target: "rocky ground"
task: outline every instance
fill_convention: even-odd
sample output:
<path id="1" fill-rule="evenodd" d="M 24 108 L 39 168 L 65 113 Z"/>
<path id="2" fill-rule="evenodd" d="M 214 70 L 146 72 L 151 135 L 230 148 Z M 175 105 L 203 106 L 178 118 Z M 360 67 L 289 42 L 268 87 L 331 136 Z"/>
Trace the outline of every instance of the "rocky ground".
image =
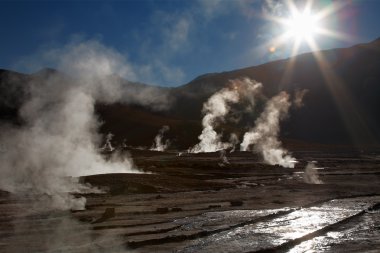
<path id="1" fill-rule="evenodd" d="M 380 156 L 378 152 L 360 152 L 347 150 L 341 151 L 299 151 L 292 153 L 299 161 L 294 169 L 266 165 L 255 155 L 245 152 L 226 153 L 225 159 L 219 153 L 190 155 L 186 153 L 169 152 L 131 151 L 136 166 L 149 174 L 115 174 L 90 176 L 80 179 L 107 191 L 102 194 L 87 194 L 86 211 L 41 211 L 37 213 L 25 212 L 34 207 L 28 199 L 2 192 L 0 196 L 0 252 L 213 252 L 380 252 Z M 304 171 L 307 163 L 315 160 L 317 169 L 312 170 L 312 179 Z"/>

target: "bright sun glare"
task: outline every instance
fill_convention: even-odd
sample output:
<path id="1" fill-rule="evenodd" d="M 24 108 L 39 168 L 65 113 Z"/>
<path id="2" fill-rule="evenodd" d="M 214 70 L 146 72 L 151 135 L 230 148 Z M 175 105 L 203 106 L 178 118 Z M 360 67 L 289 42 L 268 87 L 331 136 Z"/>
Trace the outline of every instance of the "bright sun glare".
<path id="1" fill-rule="evenodd" d="M 317 41 L 323 39 L 322 36 L 326 36 L 344 40 L 349 39 L 349 37 L 344 34 L 329 29 L 325 26 L 330 22 L 327 17 L 335 13 L 339 9 L 344 7 L 344 3 L 336 3 L 329 5 L 322 9 L 313 8 L 313 0 L 305 0 L 303 6 L 297 6 L 293 0 L 284 0 L 285 5 L 288 9 L 288 17 L 280 16 L 274 16 L 270 15 L 266 17 L 270 20 L 275 21 L 275 23 L 280 24 L 283 32 L 269 42 L 268 50 L 272 53 L 276 52 L 276 49 L 282 44 L 286 44 L 291 40 L 293 44 L 291 55 L 296 55 L 300 48 L 301 44 L 306 43 L 313 51 L 317 51 L 319 49 Z"/>
<path id="2" fill-rule="evenodd" d="M 319 23 L 317 18 L 309 12 L 304 11 L 306 12 L 300 13 L 294 13 L 288 20 L 284 22 L 286 24 L 284 24 L 287 30 L 289 37 L 293 37 L 298 40 L 308 40 L 313 39 L 316 34 L 317 34 L 319 27 Z"/>

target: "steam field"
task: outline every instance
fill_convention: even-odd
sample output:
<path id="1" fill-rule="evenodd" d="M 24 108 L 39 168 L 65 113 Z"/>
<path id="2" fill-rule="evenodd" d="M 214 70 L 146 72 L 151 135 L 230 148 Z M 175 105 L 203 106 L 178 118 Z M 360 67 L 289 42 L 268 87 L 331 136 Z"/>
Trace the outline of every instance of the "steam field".
<path id="1" fill-rule="evenodd" d="M 258 156 L 247 152 L 226 153 L 225 159 L 218 153 L 194 154 L 171 152 L 161 152 L 130 150 L 136 166 L 147 173 L 143 174 L 115 174 L 97 175 L 80 178 L 81 183 L 88 183 L 99 188 L 99 193 L 81 194 L 87 201 L 83 210 L 62 211 L 47 209 L 31 195 L 18 196 L 5 192 L 1 193 L 0 209 L 1 213 L 0 252 L 304 252 L 308 250 L 319 252 L 340 252 L 348 247 L 353 251 L 369 251 L 380 246 L 380 217 L 378 209 L 380 202 L 380 182 L 379 153 L 350 151 L 297 151 L 293 153 L 299 160 L 294 169 L 267 165 L 261 162 Z M 309 161 L 316 161 L 311 173 L 304 170 Z M 49 200 L 49 194 L 44 194 L 39 199 Z"/>
<path id="2" fill-rule="evenodd" d="M 223 1 L 211 0 L 166 1 L 162 0 L 28 1 L 0 1 L 0 29 L 2 33 L 0 54 L 0 253 L 156 253 L 347 252 L 380 252 L 380 37 L 380 1 L 248 0 Z"/>

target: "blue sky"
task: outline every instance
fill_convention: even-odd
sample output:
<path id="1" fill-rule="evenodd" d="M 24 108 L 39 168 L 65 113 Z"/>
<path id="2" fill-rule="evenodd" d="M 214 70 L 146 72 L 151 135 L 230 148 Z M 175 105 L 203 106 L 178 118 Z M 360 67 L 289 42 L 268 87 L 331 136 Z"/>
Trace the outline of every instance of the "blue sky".
<path id="1" fill-rule="evenodd" d="M 0 0 L 0 27 L 2 35 L 0 41 L 0 67 L 23 72 L 34 72 L 43 66 L 39 64 L 24 64 L 32 62 L 45 50 L 62 47 L 76 40 L 95 40 L 105 46 L 123 55 L 136 72 L 131 79 L 151 84 L 166 86 L 177 86 L 188 82 L 197 76 L 205 73 L 226 71 L 259 64 L 278 59 L 290 57 L 293 42 L 291 38 L 277 46 L 275 52 L 269 52 L 269 41 L 283 32 L 283 26 L 265 17 L 269 15 L 283 17 L 289 15 L 285 1 L 267 0 L 164 0 L 84 1 L 63 0 L 57 1 L 22 1 L 18 0 L 10 1 Z M 334 5 L 333 3 L 344 2 L 344 6 L 323 19 L 323 24 L 331 30 L 346 34 L 347 38 L 343 40 L 338 38 L 320 35 L 314 39 L 321 49 L 350 46 L 362 42 L 368 42 L 380 37 L 380 1 L 374 0 L 351 1 L 347 0 L 338 1 L 323 0 L 314 2 L 313 6 L 316 12 Z M 310 50 L 306 43 L 303 43 L 299 52 L 305 52 Z"/>

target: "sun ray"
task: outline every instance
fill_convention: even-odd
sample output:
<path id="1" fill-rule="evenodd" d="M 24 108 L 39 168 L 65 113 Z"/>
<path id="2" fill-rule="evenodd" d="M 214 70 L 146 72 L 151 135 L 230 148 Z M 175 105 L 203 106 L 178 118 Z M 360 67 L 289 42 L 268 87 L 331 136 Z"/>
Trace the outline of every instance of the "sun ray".
<path id="1" fill-rule="evenodd" d="M 347 6 L 348 3 L 343 1 L 338 1 L 334 3 L 334 4 L 327 7 L 323 9 L 317 13 L 315 15 L 318 20 L 320 20 L 324 19 L 329 16 L 333 14 Z"/>
<path id="2" fill-rule="evenodd" d="M 294 67 L 296 62 L 296 59 L 297 58 L 293 57 L 289 59 L 285 67 L 285 69 L 282 77 L 279 84 L 280 88 L 285 85 L 289 81 L 292 76 L 294 71 Z M 298 40 L 293 44 L 292 53 L 292 55 L 295 55 L 298 51 L 301 42 L 302 41 Z"/>
<path id="3" fill-rule="evenodd" d="M 311 50 L 314 44 L 323 37 L 328 37 L 338 39 L 344 41 L 352 41 L 352 37 L 344 33 L 332 30 L 326 27 L 325 19 L 335 13 L 339 10 L 347 6 L 347 3 L 337 2 L 330 4 L 317 12 L 313 11 L 314 6 L 313 5 L 314 1 L 310 0 L 305 1 L 302 8 L 298 7 L 294 0 L 289 0 L 285 2 L 286 4 L 288 17 L 280 16 L 271 16 L 266 14 L 265 19 L 278 24 L 283 28 L 284 32 L 273 39 L 268 43 L 275 43 L 278 45 L 288 43 L 290 39 L 293 39 L 293 46 L 289 54 L 293 56 L 297 54 L 302 44 L 307 44 Z"/>
<path id="4" fill-rule="evenodd" d="M 331 30 L 329 29 L 320 27 L 318 30 L 318 32 L 319 34 L 334 38 L 344 41 L 345 41 L 349 42 L 353 40 L 353 36 L 340 32 Z"/>
<path id="5" fill-rule="evenodd" d="M 335 73 L 333 67 L 325 57 L 323 53 L 318 46 L 315 41 L 310 40 L 308 42 L 313 51 L 312 52 L 317 62 L 319 68 L 324 79 L 328 89 L 332 96 L 347 130 L 355 144 L 359 145 L 363 140 L 370 140 L 373 138 L 372 134 L 367 125 L 365 121 L 359 112 L 357 108 L 357 104 L 353 97 L 348 90 L 347 90 L 343 80 Z"/>
<path id="6" fill-rule="evenodd" d="M 284 31 L 267 43 L 278 46 L 287 43 L 292 39 L 292 47 L 289 52 L 291 57 L 298 54 L 302 44 L 307 45 L 313 53 L 320 71 L 329 91 L 332 95 L 348 131 L 351 135 L 352 139 L 357 142 L 363 137 L 367 138 L 372 135 L 356 107 L 356 103 L 346 87 L 343 81 L 334 71 L 333 67 L 326 58 L 318 45 L 318 41 L 324 37 L 328 37 L 338 39 L 344 41 L 352 41 L 353 37 L 347 34 L 327 28 L 328 21 L 327 18 L 343 8 L 348 4 L 341 2 L 335 2 L 322 9 L 317 12 L 313 12 L 313 0 L 307 0 L 301 9 L 297 6 L 293 0 L 287 1 L 288 17 L 283 17 L 267 16 L 266 19 L 278 24 L 283 27 Z M 284 71 L 280 81 L 280 86 L 285 85 L 290 80 L 295 68 L 297 57 L 292 57 L 286 63 Z M 362 136 L 357 136 L 358 132 Z"/>

